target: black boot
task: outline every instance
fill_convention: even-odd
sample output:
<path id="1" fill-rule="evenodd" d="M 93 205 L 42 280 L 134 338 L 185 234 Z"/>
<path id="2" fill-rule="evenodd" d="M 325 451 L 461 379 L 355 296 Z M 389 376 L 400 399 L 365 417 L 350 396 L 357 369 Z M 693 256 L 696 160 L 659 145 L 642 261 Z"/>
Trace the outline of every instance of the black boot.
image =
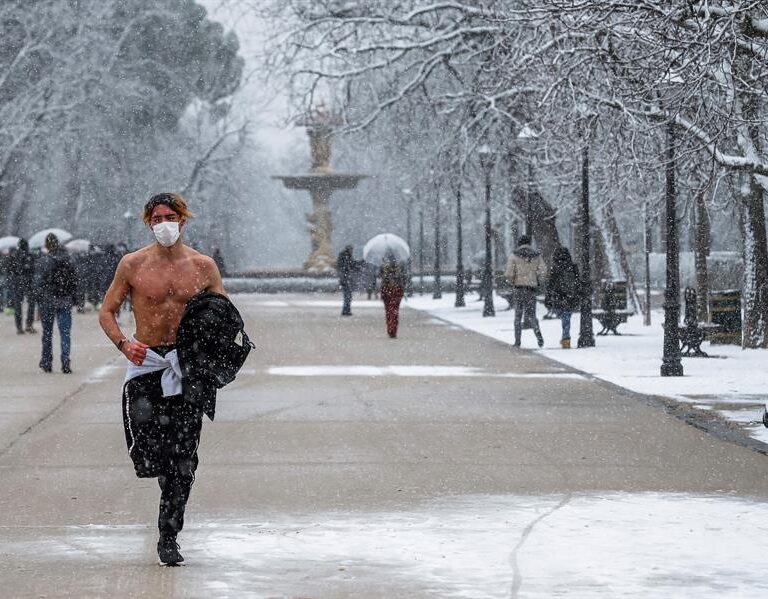
<path id="1" fill-rule="evenodd" d="M 179 551 L 180 547 L 176 541 L 176 535 L 162 535 L 161 533 L 157 546 L 158 557 L 161 564 L 167 566 L 177 566 L 184 562 L 184 558 Z"/>

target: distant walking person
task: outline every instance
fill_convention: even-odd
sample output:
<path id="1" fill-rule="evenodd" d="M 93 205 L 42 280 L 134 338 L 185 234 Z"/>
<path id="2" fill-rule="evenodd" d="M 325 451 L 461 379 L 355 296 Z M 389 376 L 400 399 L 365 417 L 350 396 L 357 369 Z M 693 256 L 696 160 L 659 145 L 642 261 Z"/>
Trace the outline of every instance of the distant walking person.
<path id="1" fill-rule="evenodd" d="M 337 258 L 337 269 L 339 280 L 339 284 L 342 290 L 343 296 L 343 305 L 341 313 L 342 316 L 352 316 L 351 307 L 352 297 L 354 285 L 354 276 L 356 265 L 353 256 L 353 245 L 347 245 L 339 254 Z"/>
<path id="2" fill-rule="evenodd" d="M 20 239 L 16 248 L 11 253 L 8 259 L 8 266 L 9 284 L 17 334 L 37 333 L 33 326 L 35 313 L 34 272 L 35 268 L 35 258 L 29 251 L 28 240 Z M 27 315 L 25 329 L 23 325 L 23 306 L 24 298 L 27 298 Z"/>
<path id="3" fill-rule="evenodd" d="M 571 344 L 570 333 L 571 317 L 574 310 L 578 308 L 580 287 L 578 268 L 571 258 L 569 250 L 564 247 L 559 247 L 554 252 L 545 298 L 545 306 L 556 314 L 561 319 L 562 329 L 561 348 L 570 350 Z"/>
<path id="4" fill-rule="evenodd" d="M 515 313 L 514 321 L 515 347 L 520 347 L 521 343 L 522 322 L 523 318 L 527 326 L 531 326 L 536 336 L 539 347 L 543 347 L 544 342 L 536 315 L 536 291 L 542 283 L 546 273 L 546 265 L 539 252 L 533 249 L 530 237 L 522 236 L 519 240 L 518 246 L 513 255 L 509 258 L 505 274 L 507 280 L 514 289 Z"/>
<path id="5" fill-rule="evenodd" d="M 75 304 L 78 287 L 77 273 L 68 253 L 60 244 L 55 234 L 49 233 L 45 240 L 45 247 L 48 253 L 40 258 L 35 275 L 37 295 L 39 299 L 42 325 L 42 354 L 39 366 L 46 373 L 52 372 L 53 355 L 52 350 L 52 339 L 54 320 L 58 323 L 61 346 L 61 371 L 66 374 L 71 373 L 70 353 L 71 343 L 72 309 Z"/>
<path id="6" fill-rule="evenodd" d="M 377 286 L 378 270 L 376 266 L 367 262 L 363 262 L 362 268 L 365 290 L 367 295 L 367 299 L 370 301 L 377 292 Z"/>
<path id="7" fill-rule="evenodd" d="M 405 269 L 401 263 L 397 261 L 393 255 L 389 254 L 386 258 L 381 268 L 381 285 L 380 292 L 385 308 L 387 332 L 390 338 L 396 338 L 398 329 L 399 319 L 399 311 L 400 303 L 404 295 L 407 283 L 407 277 Z"/>

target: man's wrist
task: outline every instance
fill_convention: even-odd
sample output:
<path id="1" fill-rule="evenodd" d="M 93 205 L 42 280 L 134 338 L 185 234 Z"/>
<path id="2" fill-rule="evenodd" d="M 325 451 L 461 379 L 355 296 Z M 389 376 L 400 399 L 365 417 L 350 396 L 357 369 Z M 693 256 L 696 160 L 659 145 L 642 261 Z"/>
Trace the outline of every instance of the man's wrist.
<path id="1" fill-rule="evenodd" d="M 116 346 L 119 351 L 123 351 L 123 346 L 128 342 L 128 338 L 123 337 L 117 342 Z"/>

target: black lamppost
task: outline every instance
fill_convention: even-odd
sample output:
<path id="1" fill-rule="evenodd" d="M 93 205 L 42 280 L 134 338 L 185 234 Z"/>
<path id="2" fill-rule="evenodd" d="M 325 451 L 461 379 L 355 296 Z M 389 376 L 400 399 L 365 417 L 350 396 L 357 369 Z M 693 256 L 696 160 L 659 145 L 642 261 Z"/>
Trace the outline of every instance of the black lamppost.
<path id="1" fill-rule="evenodd" d="M 582 156 L 581 199 L 581 272 L 582 284 L 580 314 L 580 329 L 577 347 L 595 347 L 595 342 L 593 329 L 592 308 L 592 285 L 590 260 L 591 238 L 589 199 L 589 139 L 596 117 L 594 113 L 587 113 L 582 118 L 579 124 L 583 139 L 581 152 Z"/>
<path id="2" fill-rule="evenodd" d="M 434 259 L 434 266 L 433 299 L 438 299 L 442 298 L 441 276 L 441 247 L 440 208 L 441 200 L 439 192 L 439 186 L 436 186 L 435 201 L 435 229 L 434 248 L 435 252 Z"/>
<path id="3" fill-rule="evenodd" d="M 407 188 L 403 188 L 402 193 L 406 200 L 406 241 L 411 253 L 408 259 L 408 279 L 406 292 L 409 298 L 413 295 L 412 272 L 412 264 L 413 260 L 412 255 L 413 250 L 412 241 L 412 206 L 414 198 L 411 189 Z"/>
<path id="4" fill-rule="evenodd" d="M 644 204 L 644 244 L 645 266 L 645 295 L 644 318 L 643 324 L 646 326 L 651 326 L 651 291 L 650 268 L 650 254 L 652 250 L 652 245 L 651 224 L 649 215 L 647 201 Z"/>
<path id="5" fill-rule="evenodd" d="M 134 217 L 133 213 L 129 210 L 126 210 L 123 217 L 125 224 L 125 242 L 129 251 L 132 250 L 132 246 L 131 229 L 132 221 Z"/>
<path id="6" fill-rule="evenodd" d="M 527 175 L 525 181 L 526 206 L 525 209 L 525 235 L 533 240 L 533 195 L 532 191 L 533 171 L 532 163 L 529 160 L 527 168 Z M 518 133 L 515 141 L 517 147 L 534 147 L 540 136 L 530 125 L 524 125 Z"/>
<path id="7" fill-rule="evenodd" d="M 664 308 L 665 313 L 664 322 L 663 358 L 660 372 L 661 376 L 683 376 L 683 369 L 681 358 L 678 326 L 680 313 L 679 296 L 679 254 L 676 211 L 675 164 L 675 124 L 672 116 L 666 124 L 666 189 L 665 193 L 666 207 L 666 280 Z"/>
<path id="8" fill-rule="evenodd" d="M 411 216 L 412 210 L 413 197 L 411 189 L 407 188 L 404 188 L 400 191 L 405 199 L 406 213 L 406 241 L 410 249 L 412 246 L 412 220 Z"/>
<path id="9" fill-rule="evenodd" d="M 525 234 L 527 236 L 531 239 L 533 239 L 533 225 L 532 202 L 531 184 L 532 174 L 532 170 L 529 164 L 528 171 L 528 175 L 526 181 L 526 211 Z"/>
<path id="10" fill-rule="evenodd" d="M 425 239 L 424 224 L 424 216 L 423 207 L 419 207 L 419 214 L 420 219 L 419 226 L 419 262 L 420 284 L 419 292 L 422 296 L 424 292 L 424 243 Z"/>
<path id="11" fill-rule="evenodd" d="M 485 253 L 483 280 L 484 300 L 483 317 L 491 317 L 495 316 L 495 310 L 493 302 L 493 273 L 492 250 L 491 207 L 491 174 L 495 165 L 496 158 L 495 154 L 487 144 L 483 144 L 478 150 L 480 164 L 484 174 L 485 180 Z"/>
<path id="12" fill-rule="evenodd" d="M 462 222 L 461 184 L 460 178 L 456 186 L 456 211 L 457 223 L 456 272 L 456 288 L 455 307 L 465 307 L 464 286 L 463 251 Z"/>

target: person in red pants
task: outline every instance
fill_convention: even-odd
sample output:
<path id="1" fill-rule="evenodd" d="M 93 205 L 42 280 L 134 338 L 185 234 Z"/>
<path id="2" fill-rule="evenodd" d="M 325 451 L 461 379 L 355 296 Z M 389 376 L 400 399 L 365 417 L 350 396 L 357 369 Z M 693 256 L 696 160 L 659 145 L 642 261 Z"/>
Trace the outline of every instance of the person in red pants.
<path id="1" fill-rule="evenodd" d="M 381 285 L 380 292 L 385 308 L 387 331 L 390 338 L 396 338 L 399 319 L 399 311 L 400 303 L 404 295 L 406 284 L 406 274 L 405 269 L 402 264 L 397 261 L 394 256 L 390 254 L 386 258 L 381 268 Z"/>

